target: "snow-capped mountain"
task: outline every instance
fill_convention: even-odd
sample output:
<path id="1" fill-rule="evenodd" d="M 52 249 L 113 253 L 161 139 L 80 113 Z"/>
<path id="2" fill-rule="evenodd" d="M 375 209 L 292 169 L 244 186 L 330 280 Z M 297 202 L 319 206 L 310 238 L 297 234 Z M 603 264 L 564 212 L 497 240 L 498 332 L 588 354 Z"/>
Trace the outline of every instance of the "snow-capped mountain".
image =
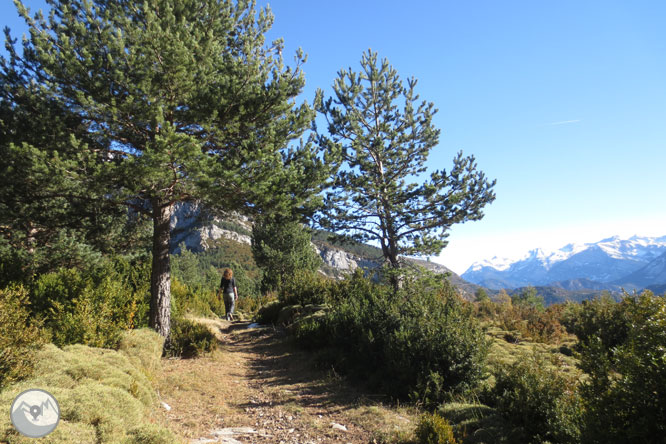
<path id="1" fill-rule="evenodd" d="M 617 283 L 629 288 L 642 288 L 652 286 L 657 286 L 662 284 L 666 284 L 666 252 L 665 252 L 639 270 L 621 279 L 621 281 Z"/>
<path id="2" fill-rule="evenodd" d="M 624 278 L 638 272 L 662 255 L 666 253 L 666 237 L 642 237 L 634 236 L 629 239 L 622 239 L 616 236 L 595 243 L 579 244 L 569 244 L 554 252 L 546 252 L 540 249 L 531 250 L 522 258 L 514 261 L 497 258 L 475 263 L 461 276 L 468 281 L 493 289 L 513 288 L 531 285 L 548 285 L 556 282 L 576 280 L 583 282 L 590 281 L 594 284 L 624 284 Z M 657 264 L 645 271 L 659 280 L 664 275 L 654 270 L 661 270 Z M 642 278 L 637 276 L 631 279 L 636 282 L 649 282 L 649 285 L 663 282 L 656 282 L 654 277 Z M 666 256 L 663 264 L 666 268 Z"/>

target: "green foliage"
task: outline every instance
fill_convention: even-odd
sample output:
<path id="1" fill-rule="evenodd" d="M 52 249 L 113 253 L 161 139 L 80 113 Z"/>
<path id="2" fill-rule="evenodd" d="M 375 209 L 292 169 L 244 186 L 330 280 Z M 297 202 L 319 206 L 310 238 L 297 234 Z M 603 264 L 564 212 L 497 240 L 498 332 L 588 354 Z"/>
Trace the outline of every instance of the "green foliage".
<path id="1" fill-rule="evenodd" d="M 314 271 L 304 270 L 296 270 L 290 275 L 285 277 L 279 290 L 278 295 L 279 301 L 286 305 L 299 305 L 322 304 L 326 302 L 330 298 L 335 286 L 334 282 L 322 275 Z"/>
<path id="2" fill-rule="evenodd" d="M 300 319 L 291 326 L 290 331 L 301 347 L 310 350 L 319 350 L 326 347 L 328 343 L 327 329 L 322 327 L 321 323 L 326 322 L 325 315 L 327 314 L 323 313 L 319 316 L 308 316 L 302 319 Z"/>
<path id="3" fill-rule="evenodd" d="M 564 374 L 541 357 L 535 355 L 523 357 L 510 365 L 499 367 L 495 375 L 496 382 L 491 394 L 491 399 L 500 413 L 518 429 L 513 432 L 517 442 L 540 443 L 544 442 L 561 443 L 577 443 L 580 439 L 580 423 L 583 411 L 575 380 L 567 378 Z"/>
<path id="4" fill-rule="evenodd" d="M 264 271 L 261 286 L 262 292 L 278 290 L 282 286 L 282 282 L 297 272 L 309 272 L 314 273 L 323 263 L 311 244 L 311 235 L 305 226 L 298 222 L 282 218 L 262 218 L 257 220 L 253 226 L 252 239 L 252 250 L 255 261 Z"/>
<path id="5" fill-rule="evenodd" d="M 213 315 L 222 316 L 225 314 L 224 304 L 214 290 L 205 290 L 200 288 L 187 286 L 174 277 L 171 283 L 171 288 L 172 298 L 171 300 L 173 317 L 181 317 L 188 313 L 203 316 L 209 316 Z"/>
<path id="6" fill-rule="evenodd" d="M 36 281 L 32 289 L 33 311 L 35 315 L 44 319 L 44 326 L 51 332 L 53 342 L 58 345 L 77 343 L 100 347 L 113 347 L 117 344 L 121 334 L 124 330 L 145 324 L 147 305 L 147 296 L 145 284 L 132 281 L 132 276 L 123 276 L 113 268 L 113 264 L 107 263 L 103 267 L 80 271 L 73 269 L 62 269 L 56 272 L 42 275 Z"/>
<path id="7" fill-rule="evenodd" d="M 451 286 L 439 279 L 417 278 L 397 294 L 389 286 L 373 283 L 359 271 L 333 287 L 329 297 L 333 309 L 325 316 L 314 320 L 301 327 L 337 351 L 331 355 L 337 369 L 349 371 L 365 380 L 371 386 L 397 399 L 410 398 L 428 405 L 433 405 L 445 399 L 452 393 L 461 393 L 476 387 L 482 376 L 487 345 L 480 327 L 475 323 L 470 309 L 455 293 Z M 324 330 L 317 333 L 316 328 Z"/>
<path id="8" fill-rule="evenodd" d="M 174 277 L 188 288 L 189 292 L 199 298 L 193 303 L 187 302 L 180 308 L 202 315 L 207 315 L 213 312 L 219 315 L 224 313 L 224 306 L 219 304 L 215 293 L 219 287 L 222 269 L 228 267 L 233 270 L 239 293 L 238 308 L 253 312 L 257 310 L 263 300 L 260 290 L 261 271 L 254 261 L 250 246 L 227 239 L 221 238 L 214 242 L 214 248 L 195 253 L 187 250 L 182 245 L 180 254 L 172 256 L 172 272 Z M 176 296 L 179 305 L 184 301 Z"/>
<path id="9" fill-rule="evenodd" d="M 475 295 L 475 301 L 480 303 L 483 302 L 490 301 L 490 297 L 488 296 L 487 292 L 484 288 L 480 288 L 476 290 Z"/>
<path id="10" fill-rule="evenodd" d="M 418 444 L 456 444 L 456 442 L 451 425 L 449 424 L 447 420 L 436 413 L 431 414 L 427 413 L 422 415 L 416 429 L 416 436 L 418 440 Z"/>
<path id="11" fill-rule="evenodd" d="M 359 242 L 376 241 L 380 244 L 384 258 L 394 267 L 399 267 L 399 255 L 436 255 L 446 246 L 446 233 L 453 224 L 483 218 L 482 208 L 496 198 L 492 190 L 495 183 L 487 181 L 483 173 L 477 170 L 474 157 L 463 157 L 461 152 L 454 158 L 452 171 L 434 171 L 428 180 L 421 184 L 413 183 L 413 178 L 423 174 L 430 150 L 438 144 L 439 132 L 433 125 L 434 105 L 425 101 L 420 102 L 415 90 L 417 82 L 413 77 L 404 82 L 386 59 L 378 63 L 377 54 L 369 50 L 362 55 L 360 72 L 342 70 L 332 86 L 336 97 L 323 101 L 321 91 L 316 98 L 317 110 L 326 116 L 328 136 L 317 133 L 320 146 L 339 158 L 344 168 L 340 168 L 331 190 L 326 196 L 326 212 L 320 215 L 319 223 L 324 229 L 350 236 Z"/>
<path id="12" fill-rule="evenodd" d="M 662 443 L 666 430 L 666 299 L 652 295 L 648 290 L 638 297 L 625 296 L 625 300 L 612 309 L 623 311 L 619 318 L 626 321 L 623 339 L 604 335 L 588 337 L 581 350 L 581 368 L 590 375 L 581 390 L 587 410 L 584 441 L 592 443 Z M 613 348 L 609 350 L 603 340 L 615 342 Z"/>
<path id="13" fill-rule="evenodd" d="M 530 286 L 524 289 L 520 294 L 514 295 L 511 298 L 512 304 L 516 306 L 525 306 L 534 308 L 538 310 L 544 310 L 544 301 L 543 297 L 539 296 L 537 292 L 536 288 Z"/>
<path id="14" fill-rule="evenodd" d="M 0 291 L 0 391 L 8 384 L 27 377 L 31 375 L 34 363 L 33 359 L 35 351 L 43 344 L 44 340 L 40 327 L 40 323 L 29 318 L 28 307 L 29 303 L 27 291 L 23 286 L 13 286 Z"/>
<path id="15" fill-rule="evenodd" d="M 593 343 L 602 347 L 606 354 L 610 354 L 614 348 L 625 341 L 630 327 L 626 314 L 626 308 L 630 301 L 626 299 L 621 303 L 617 303 L 609 294 L 605 294 L 600 297 L 592 300 L 584 301 L 580 304 L 567 304 L 562 314 L 562 322 L 570 333 L 574 333 L 579 339 L 579 348 L 587 346 Z"/>
<path id="16" fill-rule="evenodd" d="M 66 111 L 61 100 L 45 93 L 29 74 L 12 44 L 8 45 L 9 57 L 0 60 L 0 284 L 3 288 L 10 282 L 29 283 L 33 276 L 65 267 L 88 266 L 101 260 L 102 254 L 136 252 L 147 246 L 145 220 L 135 217 L 128 219 L 124 205 L 115 205 L 103 196 L 110 191 L 94 186 L 99 157 L 93 153 L 83 154 L 78 151 L 89 139 L 80 116 Z"/>
<path id="17" fill-rule="evenodd" d="M 214 350 L 217 344 L 217 340 L 213 334 L 206 326 L 199 323 L 175 316 L 172 318 L 171 333 L 165 351 L 168 356 L 177 356 L 185 358 L 193 358 L 201 356 Z"/>
<path id="18" fill-rule="evenodd" d="M 286 67 L 281 55 L 283 46 L 281 39 L 266 45 L 264 36 L 274 20 L 269 9 L 257 11 L 254 2 L 231 2 L 219 0 L 149 0 L 135 4 L 105 0 L 53 2 L 49 20 L 40 15 L 31 18 L 26 7 L 17 0 L 18 12 L 33 31 L 23 42 L 23 51 L 16 51 L 16 41 L 8 40 L 9 59 L 2 59 L 0 73 L 3 93 L 2 114 L 12 114 L 16 93 L 27 91 L 56 110 L 42 116 L 39 108 L 25 107 L 20 121 L 54 116 L 55 137 L 26 144 L 38 160 L 36 169 L 56 164 L 50 173 L 57 183 L 46 194 L 60 197 L 67 206 L 82 200 L 94 208 L 127 206 L 153 220 L 153 256 L 150 325 L 168 337 L 169 321 L 169 270 L 170 216 L 176 202 L 202 200 L 212 211 L 239 210 L 257 213 L 310 214 L 321 204 L 320 192 L 332 169 L 311 142 L 286 147 L 310 128 L 315 112 L 307 103 L 296 105 L 295 100 L 305 84 L 301 66 L 306 56 L 298 50 L 295 67 Z M 53 139 L 68 150 L 68 162 L 49 162 L 60 155 L 50 152 Z M 26 237 L 32 237 L 31 220 L 26 221 Z"/>
<path id="19" fill-rule="evenodd" d="M 281 309 L 286 305 L 279 301 L 274 300 L 262 306 L 258 311 L 255 319 L 258 323 L 267 325 L 276 323 Z"/>
<path id="20" fill-rule="evenodd" d="M 519 332 L 522 337 L 531 339 L 538 342 L 547 343 L 559 343 L 565 329 L 560 323 L 560 310 L 559 306 L 552 306 L 547 309 L 529 304 L 523 304 L 515 305 L 508 304 L 504 305 L 498 305 L 494 320 L 502 328 L 506 330 Z"/>

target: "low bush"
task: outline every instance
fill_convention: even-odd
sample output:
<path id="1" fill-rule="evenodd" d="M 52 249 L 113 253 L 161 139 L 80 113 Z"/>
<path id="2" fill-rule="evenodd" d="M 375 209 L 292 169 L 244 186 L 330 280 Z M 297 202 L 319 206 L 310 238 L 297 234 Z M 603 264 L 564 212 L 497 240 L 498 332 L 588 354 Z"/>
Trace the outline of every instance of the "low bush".
<path id="1" fill-rule="evenodd" d="M 435 413 L 431 414 L 427 413 L 422 415 L 416 429 L 416 436 L 419 444 L 457 444 L 453 433 L 453 429 L 446 419 Z"/>
<path id="2" fill-rule="evenodd" d="M 626 297 L 621 304 L 622 316 L 613 315 L 611 319 L 627 320 L 626 339 L 608 351 L 605 341 L 618 339 L 611 336 L 589 336 L 581 351 L 581 368 L 590 375 L 581 389 L 586 411 L 584 443 L 662 443 L 666 433 L 666 298 L 657 297 L 647 291 L 637 297 Z"/>
<path id="3" fill-rule="evenodd" d="M 331 296 L 336 286 L 334 282 L 318 273 L 309 271 L 297 271 L 292 275 L 281 278 L 281 284 L 278 293 L 278 299 L 286 305 L 299 305 L 322 304 L 326 302 Z"/>
<path id="4" fill-rule="evenodd" d="M 279 301 L 270 301 L 259 309 L 255 318 L 256 322 L 267 325 L 270 324 L 276 324 L 281 309 L 286 305 Z"/>
<path id="5" fill-rule="evenodd" d="M 624 300 L 618 304 L 608 293 L 596 299 L 584 301 L 580 304 L 567 304 L 561 315 L 562 322 L 568 331 L 576 335 L 579 340 L 579 349 L 591 343 L 600 341 L 601 346 L 609 355 L 616 346 L 626 341 L 629 328 L 629 321 L 626 316 L 626 308 L 629 303 L 626 293 Z"/>
<path id="6" fill-rule="evenodd" d="M 492 388 L 489 400 L 506 420 L 518 428 L 514 433 L 518 442 L 540 443 L 544 442 L 559 443 L 579 443 L 582 406 L 575 380 L 567 378 L 564 374 L 542 357 L 535 355 L 521 359 L 510 365 L 500 366 L 495 373 L 496 385 Z"/>
<path id="7" fill-rule="evenodd" d="M 0 390 L 6 385 L 15 381 L 26 378 L 32 373 L 34 352 L 44 343 L 44 336 L 39 323 L 29 319 L 28 307 L 29 303 L 27 291 L 23 286 L 16 286 L 0 290 Z"/>
<path id="8" fill-rule="evenodd" d="M 339 370 L 350 372 L 366 380 L 369 385 L 395 398 L 412 400 L 433 406 L 445 399 L 452 393 L 462 393 L 475 387 L 483 375 L 487 345 L 483 332 L 473 318 L 471 308 L 456 295 L 454 289 L 440 278 L 421 277 L 410 283 L 397 293 L 391 287 L 374 283 L 358 272 L 333 287 L 330 297 L 332 310 L 324 316 L 302 325 L 300 337 L 310 342 L 315 338 L 317 343 L 335 348 L 339 352 L 328 354 L 336 359 L 332 364 Z"/>
<path id="9" fill-rule="evenodd" d="M 497 304 L 493 311 L 493 308 L 483 306 L 476 309 L 478 314 L 482 310 L 482 317 L 498 324 L 499 327 L 505 330 L 519 332 L 521 337 L 530 339 L 536 342 L 558 344 L 566 330 L 559 321 L 561 308 L 557 306 L 552 306 L 545 309 L 541 307 L 523 303 L 515 305 L 511 304 Z"/>
<path id="10" fill-rule="evenodd" d="M 171 324 L 171 333 L 166 348 L 165 353 L 170 356 L 176 356 L 186 358 L 192 358 L 201 356 L 214 350 L 216 346 L 217 341 L 214 335 L 205 325 L 186 319 L 178 317 L 172 317 Z"/>
<path id="11" fill-rule="evenodd" d="M 172 316 L 177 317 L 181 317 L 188 313 L 203 316 L 212 316 L 210 315 L 225 316 L 225 311 L 224 302 L 217 295 L 216 290 L 206 290 L 199 288 L 190 287 L 175 277 L 171 278 L 171 298 Z"/>
<path id="12" fill-rule="evenodd" d="M 40 276 L 33 285 L 31 297 L 33 301 L 33 316 L 44 318 L 44 325 L 51 333 L 53 343 L 60 346 L 76 343 L 99 347 L 115 347 L 123 331 L 139 326 L 138 319 L 147 319 L 146 314 L 141 312 L 147 309 L 147 295 L 144 288 L 136 289 L 129 283 L 127 278 L 114 270 L 112 264 L 107 264 L 102 268 L 80 271 L 73 269 L 64 269 Z"/>

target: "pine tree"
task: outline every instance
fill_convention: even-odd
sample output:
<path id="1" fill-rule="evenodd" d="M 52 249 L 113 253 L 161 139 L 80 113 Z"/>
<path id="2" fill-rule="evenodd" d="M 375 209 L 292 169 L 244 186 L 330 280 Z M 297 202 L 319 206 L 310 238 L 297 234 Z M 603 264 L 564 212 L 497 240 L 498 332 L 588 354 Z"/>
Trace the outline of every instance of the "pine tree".
<path id="1" fill-rule="evenodd" d="M 77 116 L 85 129 L 69 139 L 78 154 L 87 160 L 94 159 L 95 169 L 70 173 L 89 187 L 84 192 L 103 197 L 104 203 L 126 205 L 151 217 L 153 224 L 150 325 L 167 338 L 170 330 L 170 217 L 177 202 L 200 199 L 212 210 L 232 210 L 290 212 L 295 208 L 311 211 L 318 201 L 314 194 L 324 175 L 318 168 L 322 166 L 309 143 L 286 152 L 288 142 L 301 136 L 311 123 L 314 111 L 305 103 L 297 107 L 294 100 L 305 84 L 300 66 L 306 59 L 299 50 L 295 67 L 284 67 L 281 40 L 266 46 L 264 36 L 274 20 L 268 9 L 257 12 L 254 1 L 198 0 L 147 0 L 140 2 L 120 0 L 47 0 L 51 8 L 48 19 L 38 13 L 33 19 L 20 1 L 15 2 L 30 28 L 30 38 L 24 43 L 20 69 L 70 116 Z"/>
<path id="2" fill-rule="evenodd" d="M 253 224 L 252 239 L 252 250 L 255 261 L 264 271 L 262 282 L 262 292 L 277 290 L 282 282 L 299 271 L 315 272 L 322 265 L 322 260 L 317 254 L 311 242 L 311 234 L 308 228 L 297 221 L 281 218 L 270 218 L 266 217 L 258 220 Z"/>
<path id="3" fill-rule="evenodd" d="M 29 73 L 24 70 L 11 43 L 8 59 L 0 58 L 0 287 L 12 281 L 28 281 L 33 276 L 59 268 L 89 265 L 99 259 L 101 253 L 125 253 L 144 245 L 140 236 L 145 232 L 134 223 L 128 223 L 127 211 L 93 195 L 94 190 L 85 183 L 95 178 L 85 172 L 95 168 L 94 158 L 79 151 L 76 143 L 72 143 L 72 135 L 84 142 L 88 135 L 79 115 L 67 112 L 56 98 L 45 95 L 40 85 L 31 81 Z"/>
<path id="4" fill-rule="evenodd" d="M 328 135 L 319 132 L 318 141 L 323 148 L 342 151 L 342 165 L 331 192 L 326 197 L 327 210 L 319 215 L 319 222 L 322 227 L 353 238 L 361 242 L 376 241 L 381 247 L 385 259 L 393 269 L 400 269 L 400 255 L 436 255 L 446 246 L 447 231 L 453 224 L 483 218 L 482 207 L 496 199 L 492 189 L 496 181 L 489 182 L 482 171 L 477 171 L 474 156 L 464 157 L 461 152 L 454 157 L 452 169 L 448 173 L 444 170 L 432 172 L 429 180 L 419 184 L 412 182 L 426 171 L 425 163 L 430 152 L 438 144 L 439 132 L 431 122 L 436 111 L 432 103 L 420 102 L 415 90 L 417 82 L 413 77 L 403 83 L 395 70 L 385 58 L 379 65 L 376 54 L 370 50 L 362 55 L 361 71 L 341 70 L 333 86 L 335 97 L 324 101 L 318 93 L 317 108 L 328 120 Z"/>

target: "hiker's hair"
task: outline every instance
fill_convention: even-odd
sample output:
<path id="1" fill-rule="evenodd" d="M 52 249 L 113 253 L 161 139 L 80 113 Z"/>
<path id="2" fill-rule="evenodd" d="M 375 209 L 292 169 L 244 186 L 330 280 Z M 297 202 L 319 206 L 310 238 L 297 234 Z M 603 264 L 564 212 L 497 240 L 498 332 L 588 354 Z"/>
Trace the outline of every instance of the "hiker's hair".
<path id="1" fill-rule="evenodd" d="M 233 276 L 233 271 L 229 268 L 225 268 L 223 271 L 223 277 L 228 280 L 230 280 Z"/>

